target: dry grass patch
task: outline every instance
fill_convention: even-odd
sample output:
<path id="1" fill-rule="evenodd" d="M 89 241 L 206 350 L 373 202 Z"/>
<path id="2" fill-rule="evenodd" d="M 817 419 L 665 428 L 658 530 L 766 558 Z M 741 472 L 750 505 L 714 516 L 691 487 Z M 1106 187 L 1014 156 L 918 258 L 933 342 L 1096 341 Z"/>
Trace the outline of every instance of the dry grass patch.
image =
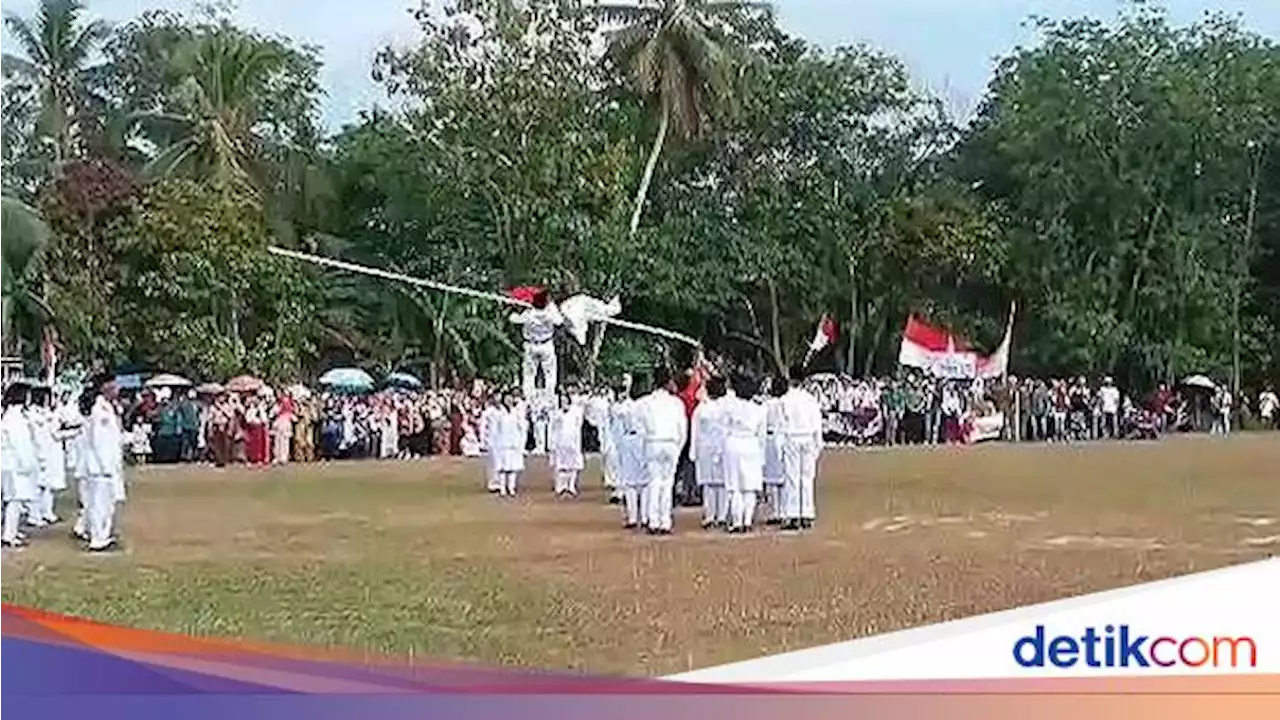
<path id="1" fill-rule="evenodd" d="M 58 531 L 3 560 L 3 600 L 138 627 L 520 665 L 608 672 L 662 674 L 1089 592 L 1267 557 L 1280 531 L 1280 438 L 1256 435 L 1223 440 L 1196 438 L 1146 444 L 906 449 L 827 453 L 822 462 L 819 527 L 808 535 L 735 538 L 698 531 L 696 515 L 681 513 L 674 538 L 650 538 L 622 533 L 617 512 L 596 491 L 577 501 L 556 500 L 549 492 L 550 477 L 536 460 L 523 498 L 505 502 L 484 494 L 479 463 L 458 459 L 402 463 L 342 463 L 262 471 L 146 468 L 134 473 L 124 527 L 129 551 L 116 557 L 85 557 Z"/>

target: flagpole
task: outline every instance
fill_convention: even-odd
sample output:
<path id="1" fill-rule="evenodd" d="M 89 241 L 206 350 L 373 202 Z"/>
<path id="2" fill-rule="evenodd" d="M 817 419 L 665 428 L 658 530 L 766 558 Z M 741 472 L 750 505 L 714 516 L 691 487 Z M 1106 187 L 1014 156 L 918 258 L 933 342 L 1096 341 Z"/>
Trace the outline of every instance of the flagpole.
<path id="1" fill-rule="evenodd" d="M 433 289 L 525 308 L 532 307 L 529 303 L 504 295 L 492 293 L 446 284 L 370 267 L 287 249 L 276 246 L 269 246 L 268 251 L 275 255 L 356 273 Z M 616 318 L 599 318 L 600 322 L 655 335 L 685 343 L 700 348 L 702 343 L 692 337 L 673 331 Z"/>

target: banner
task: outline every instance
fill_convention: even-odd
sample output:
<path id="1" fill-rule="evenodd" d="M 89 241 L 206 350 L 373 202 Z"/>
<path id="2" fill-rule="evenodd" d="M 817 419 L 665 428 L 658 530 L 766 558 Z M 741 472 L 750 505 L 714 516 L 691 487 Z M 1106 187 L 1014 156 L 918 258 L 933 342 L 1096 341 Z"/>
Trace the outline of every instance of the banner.
<path id="1" fill-rule="evenodd" d="M 994 353 L 988 356 L 975 351 L 966 339 L 947 330 L 927 323 L 914 316 L 909 317 L 904 331 L 898 361 L 900 365 L 918 368 L 940 378 L 965 380 L 979 378 L 993 378 L 1007 375 L 1013 322 L 1016 306 L 1011 305 L 1009 317 L 1004 337 Z"/>

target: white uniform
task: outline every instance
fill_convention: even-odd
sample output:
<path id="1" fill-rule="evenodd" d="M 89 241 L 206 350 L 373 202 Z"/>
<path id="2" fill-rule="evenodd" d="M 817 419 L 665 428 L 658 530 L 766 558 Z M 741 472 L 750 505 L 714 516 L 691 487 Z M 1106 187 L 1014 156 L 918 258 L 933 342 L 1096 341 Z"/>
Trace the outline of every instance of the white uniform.
<path id="1" fill-rule="evenodd" d="M 88 495 L 83 479 L 78 476 L 76 471 L 79 466 L 80 440 L 86 421 L 78 406 L 78 398 L 69 398 L 61 404 L 56 413 L 60 426 L 60 436 L 64 458 L 64 476 L 76 481 L 77 498 L 80 506 L 74 532 L 78 536 L 86 536 L 86 513 L 84 502 Z"/>
<path id="2" fill-rule="evenodd" d="M 791 388 L 780 400 L 782 419 L 780 430 L 784 479 L 782 494 L 782 517 L 788 521 L 811 521 L 816 518 L 815 489 L 818 459 L 822 446 L 822 411 L 818 400 L 803 388 Z"/>
<path id="3" fill-rule="evenodd" d="M 644 511 L 645 488 L 648 478 L 645 470 L 643 446 L 643 425 L 639 416 L 640 402 L 629 398 L 623 398 L 610 407 L 610 424 L 613 445 L 617 454 L 618 479 L 623 489 L 624 509 L 626 526 L 635 527 L 646 518 Z"/>
<path id="4" fill-rule="evenodd" d="M 21 406 L 13 405 L 6 409 L 0 417 L 0 432 L 3 436 L 0 442 L 0 482 L 4 504 L 2 538 L 5 543 L 13 543 L 19 541 L 22 519 L 29 514 L 37 496 L 37 485 L 40 461 L 27 413 Z"/>
<path id="5" fill-rule="evenodd" d="M 778 522 L 781 518 L 781 489 L 783 485 L 782 432 L 783 417 L 781 399 L 777 397 L 770 397 L 764 401 L 766 421 L 766 439 L 764 447 L 763 476 L 764 489 L 770 522 Z"/>
<path id="6" fill-rule="evenodd" d="M 746 530 L 752 526 L 758 494 L 763 487 L 764 448 L 767 437 L 765 408 L 761 405 L 730 394 L 723 399 L 721 411 L 725 434 L 724 456 L 725 472 L 725 487 L 729 498 L 730 525 L 731 529 Z"/>
<path id="7" fill-rule="evenodd" d="M 500 494 L 507 496 L 516 495 L 519 476 L 524 470 L 525 449 L 528 435 L 528 425 L 526 412 L 524 404 L 518 404 L 512 408 L 503 408 L 496 414 L 492 436 L 492 450 L 500 483 Z"/>
<path id="8" fill-rule="evenodd" d="M 67 488 L 66 460 L 63 445 L 64 432 L 58 416 L 50 409 L 43 407 L 32 407 L 30 411 L 30 420 L 39 463 L 39 472 L 37 478 L 37 499 L 29 513 L 29 524 L 39 527 L 59 521 L 54 511 L 56 494 Z"/>
<path id="9" fill-rule="evenodd" d="M 532 398 L 537 391 L 536 378 L 540 368 L 544 381 L 542 391 L 554 397 L 556 392 L 558 367 L 554 343 L 555 329 L 564 323 L 564 318 L 554 303 L 549 303 L 544 309 L 528 308 L 509 317 L 510 321 L 523 326 L 522 331 L 524 342 L 522 364 L 522 391 L 525 398 Z"/>
<path id="10" fill-rule="evenodd" d="M 688 420 L 684 404 L 681 399 L 664 389 L 658 389 L 646 397 L 640 405 L 643 431 L 644 460 L 648 481 L 645 489 L 648 499 L 646 505 L 646 526 L 653 531 L 668 532 L 673 528 L 673 498 L 676 469 L 688 434 Z"/>
<path id="11" fill-rule="evenodd" d="M 721 415 L 721 401 L 717 399 L 706 399 L 696 406 L 690 424 L 690 436 L 689 449 L 690 459 L 695 465 L 696 480 L 702 491 L 704 526 L 723 525 L 728 522 L 728 505 L 724 482 L 724 430 Z"/>
<path id="12" fill-rule="evenodd" d="M 585 460 L 582 448 L 582 437 L 585 409 L 581 403 L 573 402 L 568 408 L 556 411 L 551 422 L 552 457 L 555 473 L 555 493 L 577 495 L 579 477 L 585 466 Z"/>
<path id="13" fill-rule="evenodd" d="M 610 401 L 605 395 L 595 395 L 588 399 L 585 408 L 584 419 L 596 429 L 601 457 L 603 483 L 611 492 L 612 497 L 620 497 L 620 491 L 618 473 L 618 459 L 614 441 L 614 436 L 610 426 Z"/>
<path id="14" fill-rule="evenodd" d="M 502 412 L 502 408 L 492 404 L 487 404 L 481 413 L 479 421 L 479 435 L 478 439 L 485 457 L 486 489 L 490 492 L 501 492 L 502 484 L 498 474 L 497 457 L 494 444 L 498 415 Z"/>
<path id="15" fill-rule="evenodd" d="M 78 477 L 83 477 L 87 496 L 85 500 L 86 526 L 90 549 L 101 549 L 114 541 L 113 528 L 116 505 L 125 501 L 123 452 L 124 434 L 114 405 L 104 397 L 98 397 L 93 405 L 87 425 L 81 436 Z"/>

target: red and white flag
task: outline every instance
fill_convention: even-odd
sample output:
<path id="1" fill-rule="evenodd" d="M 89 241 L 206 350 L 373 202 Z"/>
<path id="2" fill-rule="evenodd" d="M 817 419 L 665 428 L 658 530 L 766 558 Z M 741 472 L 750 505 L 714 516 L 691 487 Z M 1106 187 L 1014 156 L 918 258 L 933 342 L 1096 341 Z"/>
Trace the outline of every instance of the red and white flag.
<path id="1" fill-rule="evenodd" d="M 545 288 L 538 286 L 521 286 L 508 289 L 506 294 L 510 297 L 524 303 L 532 305 L 536 297 L 540 294 L 545 291 Z"/>
<path id="2" fill-rule="evenodd" d="M 996 351 L 989 356 L 976 352 L 966 339 L 947 330 L 927 323 L 913 316 L 908 318 L 900 348 L 899 364 L 922 369 L 940 377 L 966 379 L 978 377 L 985 378 L 998 377 L 1007 373 L 1015 307 L 1011 306 L 1010 313 L 1005 335 Z"/>
<path id="3" fill-rule="evenodd" d="M 838 327 L 835 320 L 830 313 L 825 313 L 819 322 L 809 348 L 810 355 L 816 354 L 835 342 L 838 337 Z"/>

